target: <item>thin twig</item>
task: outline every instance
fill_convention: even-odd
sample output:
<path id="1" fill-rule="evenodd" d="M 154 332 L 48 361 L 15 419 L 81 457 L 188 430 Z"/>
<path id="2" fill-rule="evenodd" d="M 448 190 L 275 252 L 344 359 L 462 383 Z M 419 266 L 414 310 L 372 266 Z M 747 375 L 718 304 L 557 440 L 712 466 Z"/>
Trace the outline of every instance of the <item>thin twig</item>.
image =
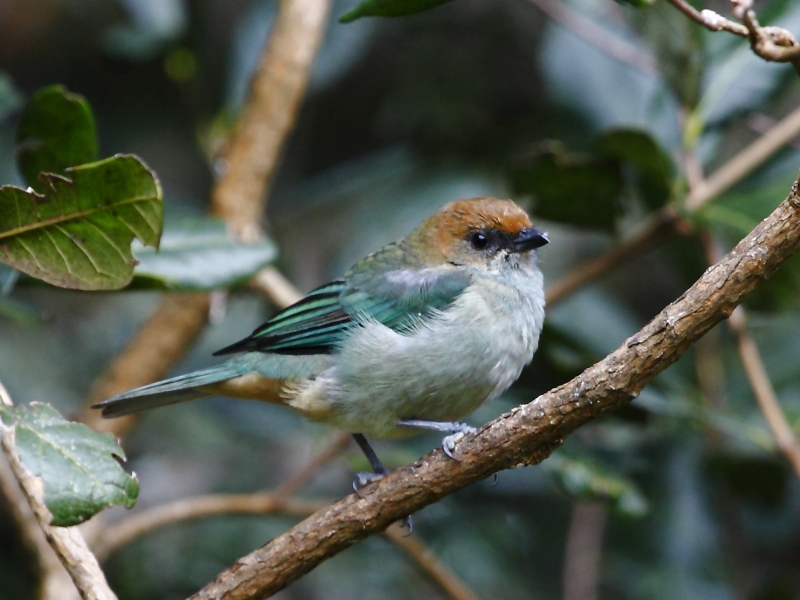
<path id="1" fill-rule="evenodd" d="M 7 406 L 12 406 L 13 404 L 10 396 L 4 385 L 0 381 L 0 402 Z"/>
<path id="2" fill-rule="evenodd" d="M 15 448 L 16 429 L 12 426 L 7 426 L 0 422 L 0 448 L 39 526 L 44 533 L 47 541 L 68 573 L 83 600 L 116 600 L 116 596 L 109 587 L 95 557 L 91 552 L 77 528 L 51 527 L 52 515 L 43 502 L 44 488 L 41 479 L 30 474 L 24 466 Z M 35 540 L 35 534 L 26 530 L 26 537 L 39 554 L 38 559 L 40 566 L 46 566 L 47 553 L 41 555 L 39 545 Z M 17 522 L 27 529 L 32 526 L 29 516 Z M 64 592 L 61 597 L 66 597 L 70 592 Z"/>
<path id="3" fill-rule="evenodd" d="M 549 308 L 558 303 L 580 288 L 612 270 L 619 265 L 641 255 L 676 231 L 676 226 L 680 220 L 676 211 L 672 208 L 667 208 L 653 214 L 634 236 L 597 258 L 579 265 L 546 289 L 546 302 Z"/>
<path id="4" fill-rule="evenodd" d="M 265 515 L 277 513 L 295 516 L 304 517 L 328 505 L 326 501 L 291 498 L 278 501 L 273 493 L 258 493 L 256 494 L 216 494 L 193 497 L 164 504 L 132 515 L 115 524 L 109 525 L 96 543 L 94 549 L 99 559 L 104 561 L 121 547 L 152 531 L 183 522 L 223 515 L 242 514 Z"/>
<path id="5" fill-rule="evenodd" d="M 656 75 L 658 71 L 652 59 L 639 48 L 628 42 L 614 35 L 591 20 L 577 12 L 566 3 L 560 0 L 527 0 L 552 19 L 607 54 L 650 75 Z"/>
<path id="6" fill-rule="evenodd" d="M 547 288 L 547 303 L 551 307 L 582 287 L 604 275 L 626 261 L 637 257 L 677 230 L 680 220 L 674 207 L 669 206 L 652 215 L 637 234 L 597 258 L 577 266 Z M 800 133 L 800 107 L 782 119 L 763 136 L 758 138 L 724 164 L 708 178 L 691 190 L 683 202 L 687 210 L 694 212 L 719 196 L 741 181 L 749 174 L 764 163 Z"/>
<path id="7" fill-rule="evenodd" d="M 667 0 L 692 20 L 712 31 L 726 31 L 742 37 L 748 37 L 748 31 L 746 27 L 725 18 L 709 10 L 698 11 L 685 0 Z"/>
<path id="8" fill-rule="evenodd" d="M 786 457 L 798 476 L 800 477 L 800 445 L 781 407 L 777 396 L 756 344 L 746 324 L 746 317 L 744 309 L 740 306 L 733 313 L 727 322 L 737 338 L 738 350 L 749 382 L 759 406 L 775 438 L 777 446 Z"/>
<path id="9" fill-rule="evenodd" d="M 602 544 L 606 526 L 608 509 L 604 503 L 596 502 L 576 501 L 573 506 L 566 544 L 563 577 L 563 600 L 597 600 L 600 575 L 600 562 L 602 555 Z"/>
<path id="10" fill-rule="evenodd" d="M 452 600 L 479 600 L 478 596 L 469 588 L 463 580 L 459 577 L 424 544 L 416 538 L 409 536 L 405 529 L 395 524 L 389 527 L 384 533 L 385 537 L 392 541 L 395 545 L 401 549 L 436 583 L 442 588 Z"/>
<path id="11" fill-rule="evenodd" d="M 274 267 L 268 266 L 258 272 L 255 277 L 251 280 L 250 285 L 252 288 L 260 293 L 270 302 L 275 306 L 279 308 L 284 308 L 293 304 L 301 299 L 302 295 L 296 287 L 290 282 Z"/>
<path id="12" fill-rule="evenodd" d="M 685 205 L 689 211 L 696 211 L 741 181 L 755 169 L 763 164 L 779 150 L 791 142 L 800 132 L 800 108 L 796 108 L 766 132 L 730 159 L 703 182 L 695 187 L 686 198 Z"/>
<path id="13" fill-rule="evenodd" d="M 285 483 L 276 489 L 273 495 L 277 503 L 287 500 L 311 478 L 317 471 L 320 468 L 341 454 L 349 445 L 352 439 L 350 434 L 346 432 L 339 432 L 334 437 L 332 441 L 320 452 L 313 457 L 296 473 Z"/>
<path id="14" fill-rule="evenodd" d="M 47 540 L 46 536 L 3 453 L 0 452 L 0 493 L 4 496 L 11 517 L 16 526 L 21 540 L 29 552 L 37 577 L 37 589 L 36 596 L 39 600 L 78 600 L 80 596 L 68 573 Z"/>
<path id="15" fill-rule="evenodd" d="M 679 358 L 698 338 L 731 313 L 742 300 L 800 248 L 800 198 L 796 182 L 788 198 L 718 263 L 707 270 L 695 284 L 611 354 L 569 382 L 492 421 L 458 444 L 458 461 L 451 460 L 439 449 L 361 490 L 361 496 L 351 495 L 320 511 L 243 558 L 195 595 L 192 600 L 265 598 L 283 588 L 334 555 L 372 534 L 382 531 L 393 522 L 502 469 L 542 462 L 574 429 L 633 400 L 651 380 Z"/>
<path id="16" fill-rule="evenodd" d="M 330 0 L 282 0 L 275 27 L 252 84 L 250 94 L 229 145 L 224 162 L 226 167 L 211 193 L 211 212 L 226 219 L 233 232 L 242 239 L 249 240 L 258 236 L 266 192 L 277 164 L 280 152 L 296 119 L 301 99 L 306 87 L 311 65 L 326 26 Z M 113 394 L 160 379 L 184 355 L 206 324 L 210 302 L 207 294 L 167 295 L 152 317 L 111 364 L 100 380 L 93 387 L 88 406 Z M 118 419 L 109 424 L 86 410 L 83 417 L 95 427 L 122 433 L 133 422 L 131 418 Z"/>

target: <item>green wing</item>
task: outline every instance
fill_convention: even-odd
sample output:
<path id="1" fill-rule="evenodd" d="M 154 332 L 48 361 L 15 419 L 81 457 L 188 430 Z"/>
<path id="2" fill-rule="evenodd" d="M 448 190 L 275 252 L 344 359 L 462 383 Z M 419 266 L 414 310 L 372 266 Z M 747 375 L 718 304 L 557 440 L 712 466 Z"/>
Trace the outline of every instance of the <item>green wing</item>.
<path id="1" fill-rule="evenodd" d="M 288 354 L 319 354 L 333 351 L 345 333 L 366 320 L 375 320 L 397 331 L 403 332 L 438 311 L 444 310 L 462 293 L 469 283 L 469 275 L 451 268 L 413 270 L 399 269 L 384 271 L 379 277 L 353 274 L 358 272 L 357 266 L 346 275 L 347 279 L 337 280 L 314 290 L 300 301 L 284 310 L 253 332 L 249 337 L 219 351 L 215 355 L 254 350 Z"/>

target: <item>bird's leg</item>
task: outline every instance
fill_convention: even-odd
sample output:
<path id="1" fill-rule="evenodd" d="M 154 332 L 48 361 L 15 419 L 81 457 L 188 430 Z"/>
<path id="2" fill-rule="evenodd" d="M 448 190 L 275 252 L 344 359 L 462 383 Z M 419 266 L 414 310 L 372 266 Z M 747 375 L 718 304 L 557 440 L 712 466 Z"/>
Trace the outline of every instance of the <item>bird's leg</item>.
<path id="1" fill-rule="evenodd" d="M 363 434 L 359 433 L 353 433 L 352 435 L 358 445 L 368 460 L 374 472 L 374 473 L 361 472 L 357 474 L 353 481 L 353 488 L 356 494 L 359 494 L 359 490 L 370 483 L 377 481 L 387 475 L 388 471 L 381 462 Z"/>
<path id="2" fill-rule="evenodd" d="M 442 442 L 442 448 L 446 455 L 452 459 L 459 460 L 453 454 L 456 445 L 464 436 L 477 432 L 476 428 L 463 423 L 455 422 L 443 422 L 411 419 L 413 420 L 402 420 L 397 423 L 401 426 L 412 427 L 450 433 L 451 435 L 446 436 Z"/>
<path id="3" fill-rule="evenodd" d="M 353 488 L 355 493 L 361 497 L 360 489 L 368 484 L 379 480 L 387 475 L 388 471 L 381 462 L 363 434 L 357 433 L 351 434 L 368 460 L 374 472 L 374 473 L 361 472 L 356 475 L 353 481 Z M 402 521 L 403 526 L 407 527 L 409 536 L 413 531 L 413 524 L 411 516 L 406 516 Z"/>

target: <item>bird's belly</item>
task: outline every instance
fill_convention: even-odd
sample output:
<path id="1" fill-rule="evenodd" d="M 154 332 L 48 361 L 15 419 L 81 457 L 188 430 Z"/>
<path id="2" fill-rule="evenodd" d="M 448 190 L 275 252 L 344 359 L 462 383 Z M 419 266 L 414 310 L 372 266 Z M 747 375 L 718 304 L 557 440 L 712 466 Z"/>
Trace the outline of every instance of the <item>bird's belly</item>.
<path id="1" fill-rule="evenodd" d="M 324 397 L 332 409 L 322 420 L 354 432 L 360 432 L 376 437 L 390 437 L 409 433 L 408 428 L 397 427 L 398 420 L 415 419 L 438 421 L 456 421 L 471 413 L 483 403 L 505 390 L 518 376 L 524 365 L 530 361 L 537 342 L 540 325 L 531 319 L 522 324 L 506 315 L 491 312 L 479 301 L 477 306 L 469 306 L 469 319 L 460 318 L 458 312 L 447 314 L 409 334 L 401 334 L 372 321 L 359 328 L 343 343 L 335 365 L 289 401 L 290 405 Z"/>

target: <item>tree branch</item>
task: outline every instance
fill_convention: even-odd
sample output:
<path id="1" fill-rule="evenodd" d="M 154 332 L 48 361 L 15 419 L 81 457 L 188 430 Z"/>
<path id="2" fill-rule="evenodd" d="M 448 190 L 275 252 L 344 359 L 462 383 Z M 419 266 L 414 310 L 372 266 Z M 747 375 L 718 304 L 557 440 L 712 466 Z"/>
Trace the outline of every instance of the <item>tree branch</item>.
<path id="1" fill-rule="evenodd" d="M 267 597 L 313 569 L 319 563 L 386 527 L 393 522 L 502 469 L 535 464 L 545 459 L 574 429 L 633 400 L 647 383 L 681 356 L 703 334 L 731 313 L 744 297 L 800 248 L 800 202 L 796 182 L 788 198 L 717 264 L 707 270 L 693 286 L 611 354 L 569 382 L 494 420 L 459 443 L 457 462 L 446 457 L 440 449 L 362 490 L 362 497 L 351 495 L 320 511 L 242 559 L 194 596 L 193 600 L 238 600 Z"/>
<path id="2" fill-rule="evenodd" d="M 46 567 L 46 575 L 54 575 L 54 569 L 48 563 L 48 555 L 41 546 L 38 536 L 31 528 L 37 522 L 50 546 L 68 573 L 83 600 L 116 600 L 116 595 L 112 592 L 98 563 L 77 528 L 55 527 L 51 526 L 52 516 L 43 501 L 44 490 L 42 480 L 30 474 L 23 465 L 14 445 L 16 430 L 0 423 L 0 447 L 10 469 L 31 509 L 32 515 L 18 506 L 16 511 L 19 518 L 18 522 L 24 529 L 25 537 L 37 554 L 37 559 L 40 567 Z M 60 576 L 48 577 L 40 588 L 44 597 L 50 597 L 52 581 L 57 580 L 62 583 Z M 2 487 L 11 501 L 16 494 L 11 489 L 11 484 L 4 475 Z M 70 592 L 62 589 L 59 598 L 69 598 Z M 12 404 L 6 393 L 4 403 Z"/>
<path id="3" fill-rule="evenodd" d="M 282 0 L 275 27 L 251 86 L 249 96 L 229 144 L 221 175 L 211 192 L 211 212 L 225 219 L 236 236 L 246 240 L 256 239 L 260 233 L 265 195 L 277 166 L 281 150 L 296 119 L 302 97 L 305 91 L 312 62 L 324 34 L 331 0 Z M 134 423 L 134 416 L 104 422 L 89 406 L 109 396 L 162 378 L 185 353 L 205 326 L 210 305 L 208 294 L 173 294 L 165 297 L 156 311 L 113 362 L 92 389 L 83 417 L 94 429 L 114 431 L 118 436 Z"/>
<path id="4" fill-rule="evenodd" d="M 731 316 L 728 322 L 730 328 L 737 338 L 739 352 L 749 382 L 757 402 L 775 438 L 777 447 L 786 457 L 797 475 L 800 476 L 800 447 L 793 431 L 785 416 L 754 339 L 747 328 L 745 312 L 742 307 L 738 307 Z"/>
<path id="5" fill-rule="evenodd" d="M 748 38 L 753 52 L 758 56 L 768 61 L 775 62 L 789 62 L 798 70 L 798 60 L 800 60 L 800 45 L 788 30 L 777 27 L 761 27 L 757 19 L 756 13 L 752 8 L 753 0 L 731 0 L 734 16 L 744 24 L 736 23 L 710 10 L 698 11 L 684 0 L 667 0 L 692 20 L 712 31 L 727 31 L 739 36 Z"/>

